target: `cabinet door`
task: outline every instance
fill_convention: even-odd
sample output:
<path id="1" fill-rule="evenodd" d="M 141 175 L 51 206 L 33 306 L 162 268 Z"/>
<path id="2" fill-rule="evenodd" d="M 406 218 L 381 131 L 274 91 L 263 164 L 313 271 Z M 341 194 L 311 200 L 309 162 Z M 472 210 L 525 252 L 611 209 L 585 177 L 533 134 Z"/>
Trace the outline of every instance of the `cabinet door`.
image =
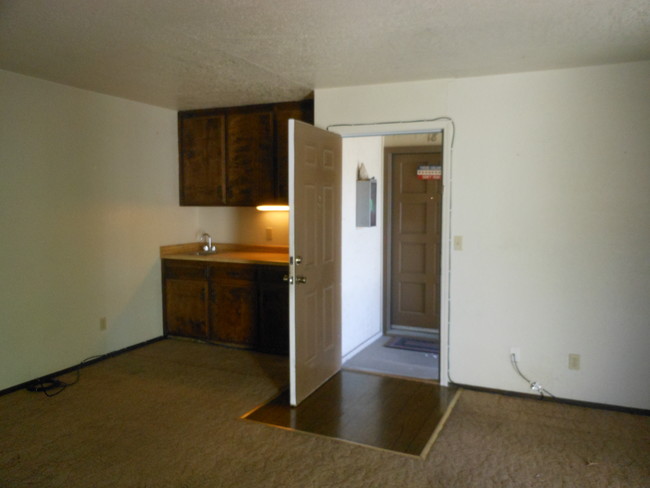
<path id="1" fill-rule="evenodd" d="M 258 344 L 258 349 L 264 352 L 287 355 L 289 351 L 289 284 L 283 281 L 283 276 L 288 273 L 288 267 L 273 267 L 260 267 L 259 272 L 258 299 L 258 323 L 259 327 Z"/>
<path id="2" fill-rule="evenodd" d="M 206 339 L 208 327 L 208 315 L 207 300 L 208 286 L 206 281 L 198 281 L 178 279 L 166 279 L 164 287 L 165 311 L 165 334 Z"/>
<path id="3" fill-rule="evenodd" d="M 229 206 L 252 206 L 273 200 L 274 171 L 273 114 L 271 108 L 252 111 L 246 110 L 229 112 L 227 119 L 227 144 L 228 152 L 226 201 Z"/>
<path id="4" fill-rule="evenodd" d="M 313 99 L 301 102 L 290 102 L 277 104 L 274 108 L 275 117 L 276 161 L 276 169 L 275 192 L 276 201 L 284 203 L 288 203 L 288 123 L 289 119 L 294 119 L 313 124 L 314 113 L 313 108 Z"/>
<path id="5" fill-rule="evenodd" d="M 163 291 L 164 327 L 165 334 L 207 339 L 208 323 L 208 284 L 206 274 L 206 266 L 201 263 L 162 259 Z"/>
<path id="6" fill-rule="evenodd" d="M 257 295 L 256 272 L 255 267 L 251 265 L 225 264 L 211 266 L 210 273 L 210 328 L 209 335 L 211 340 L 253 347 L 257 344 Z"/>
<path id="7" fill-rule="evenodd" d="M 226 205 L 225 170 L 225 137 L 226 119 L 224 114 L 218 115 L 187 117 L 179 117 L 180 173 L 180 205 Z"/>

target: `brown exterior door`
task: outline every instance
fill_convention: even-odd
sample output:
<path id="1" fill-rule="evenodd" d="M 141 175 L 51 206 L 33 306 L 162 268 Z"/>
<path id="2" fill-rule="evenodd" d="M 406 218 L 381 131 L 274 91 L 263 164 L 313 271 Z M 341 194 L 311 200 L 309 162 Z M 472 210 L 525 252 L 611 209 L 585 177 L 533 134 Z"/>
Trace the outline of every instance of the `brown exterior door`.
<path id="1" fill-rule="evenodd" d="M 437 333 L 439 329 L 440 315 L 441 220 L 442 216 L 442 154 L 430 152 L 431 148 L 426 149 L 408 148 L 386 148 L 388 185 L 390 189 L 387 212 L 390 219 L 388 224 L 389 274 L 389 294 L 388 332 L 407 331 L 429 333 Z"/>

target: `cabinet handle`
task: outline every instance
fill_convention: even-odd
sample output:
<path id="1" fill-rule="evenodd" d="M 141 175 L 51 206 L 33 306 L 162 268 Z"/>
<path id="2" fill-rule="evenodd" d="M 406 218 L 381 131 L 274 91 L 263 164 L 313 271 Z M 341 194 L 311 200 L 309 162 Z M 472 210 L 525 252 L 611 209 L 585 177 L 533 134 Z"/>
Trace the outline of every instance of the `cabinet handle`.
<path id="1" fill-rule="evenodd" d="M 307 277 L 303 276 L 297 276 L 296 279 L 296 283 L 299 284 L 306 284 L 307 282 Z"/>
<path id="2" fill-rule="evenodd" d="M 288 284 L 293 284 L 294 282 L 294 280 L 293 276 L 290 276 L 285 274 L 283 277 L 283 281 L 286 282 L 290 283 Z"/>

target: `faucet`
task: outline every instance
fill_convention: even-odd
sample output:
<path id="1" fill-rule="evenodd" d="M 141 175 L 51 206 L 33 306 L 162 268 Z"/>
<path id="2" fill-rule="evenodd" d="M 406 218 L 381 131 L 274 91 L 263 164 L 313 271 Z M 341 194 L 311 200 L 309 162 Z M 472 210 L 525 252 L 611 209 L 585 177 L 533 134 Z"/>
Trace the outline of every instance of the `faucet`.
<path id="1" fill-rule="evenodd" d="M 216 246 L 212 244 L 212 240 L 211 236 L 207 233 L 203 233 L 200 238 L 200 242 L 206 242 L 207 244 L 203 246 L 203 251 L 210 252 L 216 252 Z"/>

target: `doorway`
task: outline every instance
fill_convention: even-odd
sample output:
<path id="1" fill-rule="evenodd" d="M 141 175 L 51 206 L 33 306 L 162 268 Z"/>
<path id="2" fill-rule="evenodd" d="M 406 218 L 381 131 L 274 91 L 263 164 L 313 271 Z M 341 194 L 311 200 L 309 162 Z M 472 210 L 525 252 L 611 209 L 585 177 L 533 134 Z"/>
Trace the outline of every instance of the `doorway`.
<path id="1" fill-rule="evenodd" d="M 349 330 L 357 327 L 361 317 L 352 315 L 356 323 L 344 322 L 343 333 L 348 342 L 361 342 L 353 351 L 345 354 L 344 369 L 394 376 L 439 381 L 446 386 L 446 369 L 441 362 L 441 355 L 447 353 L 440 346 L 440 339 L 446 336 L 441 324 L 446 318 L 446 308 L 441 306 L 442 296 L 447 293 L 445 280 L 441 277 L 447 270 L 445 238 L 448 234 L 445 212 L 448 208 L 442 184 L 447 175 L 442 172 L 442 162 L 445 148 L 442 130 L 416 133 L 384 134 L 361 138 L 378 140 L 381 147 L 378 165 L 372 166 L 375 173 L 379 173 L 379 209 L 383 212 L 375 236 L 366 229 L 347 230 L 350 236 L 345 245 L 352 240 L 363 243 L 363 252 L 372 251 L 371 239 L 375 238 L 381 241 L 379 248 L 381 278 L 377 300 L 381 305 L 381 315 L 377 318 L 375 333 L 365 335 L 365 341 L 358 340 L 359 335 L 353 337 Z M 434 350 L 413 350 L 385 346 L 400 335 L 407 343 L 419 339 L 433 342 Z M 368 274 L 356 279 L 363 284 L 356 287 L 346 286 L 347 296 L 359 292 L 359 286 L 369 288 Z M 348 167 L 355 161 L 367 161 L 369 151 L 354 150 L 353 161 L 347 160 Z M 400 194 L 399 198 L 392 198 L 396 194 L 394 173 L 408 175 L 413 178 L 396 184 Z M 410 220 L 393 225 L 394 213 L 407 216 Z M 396 228 L 400 229 L 399 235 L 391 237 L 391 232 Z M 357 261 L 365 257 L 359 253 L 354 256 Z M 417 178 L 418 169 L 426 172 Z M 432 244 L 423 241 L 426 236 Z M 344 149 L 347 140 L 344 135 Z"/>

